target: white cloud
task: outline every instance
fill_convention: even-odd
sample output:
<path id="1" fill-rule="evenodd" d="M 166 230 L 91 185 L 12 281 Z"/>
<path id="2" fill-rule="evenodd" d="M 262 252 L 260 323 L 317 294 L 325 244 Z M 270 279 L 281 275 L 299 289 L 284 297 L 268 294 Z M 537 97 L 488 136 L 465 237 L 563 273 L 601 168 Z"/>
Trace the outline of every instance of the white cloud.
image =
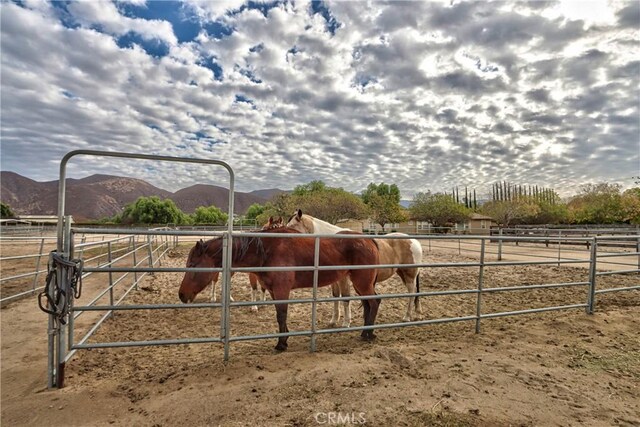
<path id="1" fill-rule="evenodd" d="M 371 3 L 344 2 L 328 3 L 330 17 L 340 24 L 333 34 L 324 15 L 311 13 L 310 2 L 284 3 L 258 11 L 234 2 L 189 2 L 183 6 L 197 12 L 204 29 L 195 41 L 178 43 L 171 22 L 122 15 L 112 3 L 81 2 L 67 7 L 82 26 L 72 29 L 61 24 L 59 13 L 46 4 L 1 4 L 2 50 L 2 167 L 39 180 L 57 179 L 57 163 L 68 150 L 85 148 L 221 159 L 235 167 L 238 189 L 287 188 L 316 179 L 357 192 L 373 181 L 397 182 L 406 198 L 419 191 L 449 189 L 452 185 L 486 186 L 498 180 L 553 187 L 566 194 L 586 179 L 616 181 L 638 174 L 640 128 L 638 122 L 640 63 L 637 59 L 637 28 L 629 27 L 629 11 L 620 25 L 608 21 L 587 25 L 546 14 L 547 6 L 539 2 L 492 5 L 480 2 Z M 152 167 L 145 162 L 80 159 L 71 166 L 71 177 L 99 172 L 137 176 L 172 191 L 198 182 L 224 184 L 225 174 L 215 169 L 183 164 Z M 169 45 L 168 55 L 154 59 L 142 47 L 120 48 L 114 39 L 132 31 L 145 40 L 160 40 Z M 217 34 L 212 19 L 232 30 L 230 35 Z M 217 79 L 210 58 L 223 70 Z M 41 159 L 41 167 L 32 168 L 32 158 Z M 611 8 L 613 16 L 625 6 L 621 4 Z"/>
<path id="2" fill-rule="evenodd" d="M 121 36 L 133 31 L 146 40 L 160 40 L 165 42 L 170 45 L 176 45 L 177 41 L 170 23 L 165 21 L 130 18 L 122 15 L 113 3 L 105 1 L 85 1 L 71 3 L 67 6 L 70 13 L 85 26 L 99 25 L 103 27 L 105 32 L 112 34 Z"/>

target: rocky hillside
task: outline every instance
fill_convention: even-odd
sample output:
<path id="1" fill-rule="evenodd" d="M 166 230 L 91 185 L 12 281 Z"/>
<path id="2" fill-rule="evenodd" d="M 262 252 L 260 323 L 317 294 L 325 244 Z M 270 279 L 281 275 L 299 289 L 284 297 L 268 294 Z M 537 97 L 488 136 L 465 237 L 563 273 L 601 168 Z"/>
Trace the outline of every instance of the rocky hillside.
<path id="1" fill-rule="evenodd" d="M 134 201 L 139 197 L 157 196 L 163 199 L 168 198 L 172 199 L 180 209 L 187 213 L 192 213 L 197 207 L 214 205 L 224 210 L 228 210 L 228 189 L 211 185 L 197 185 L 180 190 L 174 193 L 158 188 L 140 179 L 105 175 L 94 175 L 81 179 L 67 179 L 67 213 L 73 215 L 76 220 L 89 220 L 112 216 L 120 212 L 125 205 Z M 52 215 L 57 213 L 57 201 L 58 181 L 38 182 L 12 172 L 2 171 L 0 175 L 0 200 L 11 206 L 12 210 L 18 214 L 33 214 Z M 269 199 L 256 194 L 276 194 L 283 191 L 274 189 L 272 190 L 260 190 L 250 193 L 235 192 L 234 209 L 235 213 L 244 213 L 252 203 L 264 203 Z"/>

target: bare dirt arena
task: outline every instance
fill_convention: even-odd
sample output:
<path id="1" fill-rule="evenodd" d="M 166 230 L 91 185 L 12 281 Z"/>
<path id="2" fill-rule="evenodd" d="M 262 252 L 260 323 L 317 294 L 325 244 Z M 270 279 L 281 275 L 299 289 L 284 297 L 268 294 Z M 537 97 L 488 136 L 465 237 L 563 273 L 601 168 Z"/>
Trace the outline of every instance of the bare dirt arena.
<path id="1" fill-rule="evenodd" d="M 290 337 L 288 352 L 274 354 L 275 339 L 232 344 L 230 362 L 225 365 L 220 344 L 80 350 L 67 365 L 66 388 L 49 392 L 46 388 L 46 318 L 32 298 L 13 303 L 2 310 L 2 426 L 49 425 L 101 425 L 142 426 L 209 425 L 304 426 L 342 424 L 363 424 L 381 426 L 435 426 L 640 425 L 640 291 L 599 294 L 596 314 L 589 316 L 581 309 L 483 320 L 481 334 L 475 334 L 472 321 L 377 331 L 378 338 L 373 344 L 360 341 L 358 332 L 318 336 L 318 352 L 309 354 L 309 337 Z M 102 326 L 91 342 L 217 336 L 219 332 L 219 309 L 118 312 Z M 483 298 L 484 313 L 580 303 L 586 300 L 586 287 L 485 294 Z M 486 267 L 485 287 L 585 281 L 587 269 L 563 266 Z M 166 273 L 148 277 L 138 291 L 132 292 L 125 303 L 176 303 L 181 273 Z M 479 269 L 439 268 L 421 270 L 422 291 L 474 288 Z M 421 319 L 475 314 L 475 294 L 423 298 Z M 275 309 L 267 306 L 254 313 L 247 307 L 232 309 L 233 335 L 276 332 Z M 383 299 L 377 323 L 399 322 L 404 313 L 406 301 Z M 289 326 L 291 331 L 309 329 L 310 306 L 290 305 Z M 638 285 L 638 275 L 598 277 L 599 288 Z M 468 261 L 466 257 L 442 250 L 425 251 L 425 262 Z M 246 275 L 233 277 L 233 296 L 236 301 L 251 299 Z M 171 251 L 163 266 L 184 266 L 188 246 Z M 398 277 L 378 285 L 379 294 L 404 291 Z M 319 304 L 319 323 L 325 326 L 331 317 L 331 305 Z M 352 302 L 353 325 L 362 325 L 362 308 Z M 310 295 L 306 291 L 295 291 L 293 296 Z"/>

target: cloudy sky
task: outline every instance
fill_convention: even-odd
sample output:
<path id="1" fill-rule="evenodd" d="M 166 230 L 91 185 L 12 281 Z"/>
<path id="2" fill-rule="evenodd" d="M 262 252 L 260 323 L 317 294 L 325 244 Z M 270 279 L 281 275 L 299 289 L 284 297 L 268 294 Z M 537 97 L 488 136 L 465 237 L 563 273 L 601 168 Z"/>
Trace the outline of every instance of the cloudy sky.
<path id="1" fill-rule="evenodd" d="M 555 188 L 563 196 L 574 193 L 581 183 L 609 181 L 629 186 L 640 172 L 640 2 L 597 1 L 543 2 L 317 2 L 297 1 L 253 2 L 162 2 L 138 0 L 107 2 L 46 2 L 33 0 L 1 3 L 1 168 L 41 181 L 57 179 L 60 160 L 66 152 L 77 149 L 93 149 L 224 160 L 236 170 L 236 190 L 245 191 L 276 187 L 288 189 L 316 178 L 351 191 L 360 191 L 370 182 L 397 183 L 405 199 L 422 190 L 440 191 L 467 185 L 485 193 L 496 180 Z M 82 157 L 70 162 L 69 177 L 103 173 L 138 177 L 171 191 L 197 183 L 225 184 L 225 174 L 213 167 Z"/>

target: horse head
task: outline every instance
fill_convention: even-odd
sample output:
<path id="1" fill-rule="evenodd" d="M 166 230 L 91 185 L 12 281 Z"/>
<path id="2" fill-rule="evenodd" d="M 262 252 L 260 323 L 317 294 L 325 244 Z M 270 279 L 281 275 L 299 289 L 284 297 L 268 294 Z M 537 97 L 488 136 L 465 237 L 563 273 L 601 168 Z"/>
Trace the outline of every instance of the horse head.
<path id="1" fill-rule="evenodd" d="M 266 231 L 284 227 L 284 222 L 282 217 L 279 217 L 275 220 L 273 216 L 270 216 L 267 223 L 265 223 L 261 230 Z"/>
<path id="2" fill-rule="evenodd" d="M 290 218 L 286 226 L 295 230 L 301 233 L 314 233 L 314 229 L 313 220 L 307 215 L 303 215 L 302 210 L 298 209 Z"/>
<path id="3" fill-rule="evenodd" d="M 201 239 L 196 244 L 190 251 L 186 263 L 186 268 L 193 268 L 197 267 L 204 268 L 210 268 L 219 267 L 221 263 L 221 256 L 216 258 L 217 251 L 212 247 L 221 245 L 216 239 L 205 242 Z M 189 303 L 193 301 L 198 293 L 200 293 L 212 280 L 215 272 L 185 272 L 178 294 L 180 299 L 183 303 Z M 212 256 L 212 252 L 216 252 Z"/>

